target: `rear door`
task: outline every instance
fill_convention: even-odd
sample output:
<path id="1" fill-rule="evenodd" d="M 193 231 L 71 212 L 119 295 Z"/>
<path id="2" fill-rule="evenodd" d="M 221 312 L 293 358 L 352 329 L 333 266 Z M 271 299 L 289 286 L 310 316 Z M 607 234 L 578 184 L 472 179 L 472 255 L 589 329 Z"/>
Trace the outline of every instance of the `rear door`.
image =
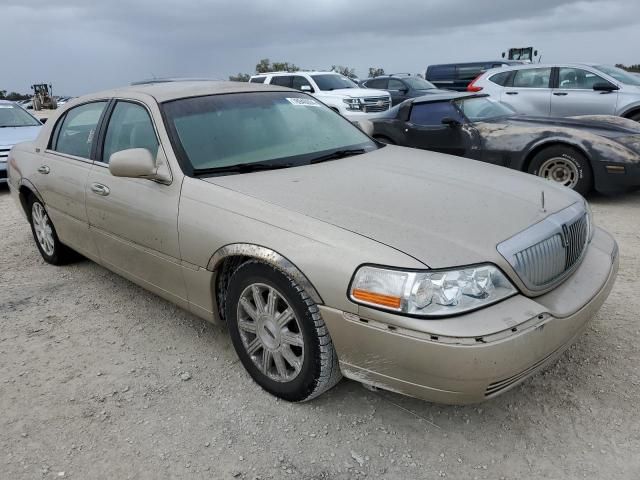
<path id="1" fill-rule="evenodd" d="M 408 121 L 405 125 L 404 135 L 407 140 L 407 146 L 460 156 L 468 156 L 471 152 L 471 147 L 467 133 L 463 124 L 465 120 L 457 108 L 449 101 L 416 104 L 412 106 Z M 442 123 L 443 119 L 447 117 L 459 121 L 462 125 L 453 127 Z"/>
<path id="2" fill-rule="evenodd" d="M 96 161 L 89 175 L 87 186 L 87 210 L 89 225 L 103 263 L 111 269 L 184 306 L 186 294 L 180 263 L 177 222 L 181 182 L 175 180 L 167 184 L 145 179 L 116 177 L 111 174 L 108 167 L 110 157 L 113 153 L 133 148 L 145 148 L 151 152 L 160 168 L 169 169 L 164 151 L 158 140 L 155 126 L 148 106 L 140 102 L 131 100 L 118 100 L 111 105 L 108 114 L 108 122 L 102 130 Z"/>
<path id="3" fill-rule="evenodd" d="M 538 116 L 549 116 L 551 112 L 551 90 L 550 86 L 552 69 L 548 66 L 543 68 L 533 68 L 516 70 L 513 76 L 510 80 L 511 85 L 506 86 L 501 93 L 500 100 L 509 105 L 516 111 L 522 114 Z"/>
<path id="4" fill-rule="evenodd" d="M 594 84 L 608 84 L 614 86 L 609 82 L 596 74 L 584 69 L 569 67 L 559 67 L 557 77 L 557 88 L 552 89 L 551 104 L 551 116 L 557 117 L 581 115 L 615 115 L 618 98 L 618 91 L 593 91 Z"/>
<path id="5" fill-rule="evenodd" d="M 97 257 L 97 250 L 89 231 L 85 200 L 86 200 L 85 187 L 92 165 L 92 152 L 95 146 L 97 127 L 108 103 L 106 99 L 83 104 L 70 109 L 57 121 L 46 149 L 40 156 L 41 164 L 38 169 L 36 185 L 43 198 L 47 211 L 54 225 L 61 242 L 90 257 Z"/>

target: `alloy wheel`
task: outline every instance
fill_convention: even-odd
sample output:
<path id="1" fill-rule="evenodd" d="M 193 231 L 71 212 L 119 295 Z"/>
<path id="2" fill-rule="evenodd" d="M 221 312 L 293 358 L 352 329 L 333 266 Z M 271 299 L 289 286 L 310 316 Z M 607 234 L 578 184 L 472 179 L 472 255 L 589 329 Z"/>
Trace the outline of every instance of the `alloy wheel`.
<path id="1" fill-rule="evenodd" d="M 571 161 L 562 157 L 552 157 L 543 162 L 539 169 L 539 176 L 557 183 L 569 188 L 574 189 L 578 183 L 579 177 L 578 167 Z"/>
<path id="2" fill-rule="evenodd" d="M 32 220 L 35 233 L 40 246 L 46 255 L 53 256 L 55 252 L 55 244 L 52 226 L 48 216 L 43 206 L 38 202 L 34 202 L 32 208 Z"/>

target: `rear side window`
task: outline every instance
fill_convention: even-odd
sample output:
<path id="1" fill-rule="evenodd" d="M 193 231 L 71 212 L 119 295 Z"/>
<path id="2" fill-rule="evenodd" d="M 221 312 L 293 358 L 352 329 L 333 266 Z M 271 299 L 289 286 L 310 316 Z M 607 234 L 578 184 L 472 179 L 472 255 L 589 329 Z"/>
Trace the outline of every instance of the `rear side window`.
<path id="1" fill-rule="evenodd" d="M 489 77 L 489 80 L 494 83 L 501 86 L 506 86 L 512 72 L 510 71 L 506 71 L 508 72 L 501 72 L 493 75 Z"/>
<path id="2" fill-rule="evenodd" d="M 254 77 L 249 80 L 249 83 L 264 83 L 266 78 L 267 77 Z"/>
<path id="3" fill-rule="evenodd" d="M 437 80 L 454 79 L 456 74 L 455 65 L 437 65 L 428 67 L 426 74 L 426 80 Z"/>
<path id="4" fill-rule="evenodd" d="M 549 88 L 549 83 L 551 75 L 551 68 L 538 68 L 534 69 L 524 69 L 516 71 L 513 81 L 513 87 L 524 88 Z"/>
<path id="5" fill-rule="evenodd" d="M 402 90 L 406 90 L 407 88 L 403 82 L 399 80 L 395 79 L 389 79 L 388 89 L 397 91 Z"/>
<path id="6" fill-rule="evenodd" d="M 292 76 L 276 76 L 271 78 L 270 84 L 280 86 L 292 88 Z"/>
<path id="7" fill-rule="evenodd" d="M 66 113 L 59 130 L 57 126 L 53 133 L 58 135 L 53 139 L 54 143 L 53 148 L 57 152 L 84 158 L 90 158 L 91 148 L 99 120 L 107 104 L 105 100 L 86 104 L 73 108 Z"/>
<path id="8" fill-rule="evenodd" d="M 378 89 L 386 89 L 388 84 L 388 79 L 384 78 L 376 78 L 365 81 L 364 83 L 367 88 Z"/>
<path id="9" fill-rule="evenodd" d="M 461 122 L 464 121 L 460 113 L 451 102 L 447 101 L 445 102 L 434 102 L 414 105 L 411 111 L 410 118 L 410 122 L 416 125 L 425 126 L 443 126 L 442 120 L 447 117 L 455 119 Z"/>
<path id="10" fill-rule="evenodd" d="M 158 149 L 158 142 L 151 119 L 148 114 L 147 110 L 142 106 L 138 104 L 124 101 L 119 101 L 114 108 L 110 118 L 106 133 L 103 150 L 102 162 L 108 163 L 112 154 L 123 150 L 135 148 L 143 148 L 148 150 L 155 159 Z"/>

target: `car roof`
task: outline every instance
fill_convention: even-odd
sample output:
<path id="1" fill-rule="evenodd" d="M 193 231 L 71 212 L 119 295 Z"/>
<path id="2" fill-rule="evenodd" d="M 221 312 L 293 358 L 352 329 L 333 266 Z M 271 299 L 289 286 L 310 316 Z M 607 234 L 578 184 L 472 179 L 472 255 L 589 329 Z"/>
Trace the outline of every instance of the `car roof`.
<path id="1" fill-rule="evenodd" d="M 261 77 L 269 75 L 275 76 L 294 75 L 299 75 L 303 74 L 310 75 L 327 75 L 331 74 L 343 76 L 341 73 L 333 71 L 297 71 L 289 72 L 280 71 L 276 72 L 269 72 L 253 75 L 251 78 Z"/>
<path id="2" fill-rule="evenodd" d="M 576 62 L 565 62 L 561 63 L 530 63 L 515 65 L 511 65 L 503 67 L 498 67 L 487 71 L 487 72 L 506 71 L 525 69 L 538 68 L 569 67 L 590 67 L 592 68 L 600 64 L 595 63 Z"/>
<path id="3" fill-rule="evenodd" d="M 489 96 L 486 94 L 481 94 L 470 92 L 459 92 L 453 91 L 451 92 L 435 93 L 414 98 L 409 100 L 414 104 L 430 103 L 433 102 L 442 101 L 453 100 L 461 98 L 482 97 Z"/>
<path id="4" fill-rule="evenodd" d="M 174 81 L 172 82 L 153 83 L 133 85 L 99 92 L 74 99 L 75 100 L 99 98 L 124 97 L 131 93 L 148 95 L 152 97 L 160 103 L 182 98 L 224 94 L 270 91 L 299 92 L 285 87 L 245 82 L 215 81 Z"/>
<path id="5" fill-rule="evenodd" d="M 437 64 L 433 64 L 428 66 L 429 68 L 433 67 L 452 66 L 465 66 L 481 64 L 488 64 L 499 63 L 511 65 L 519 65 L 523 62 L 519 60 L 498 59 L 498 60 L 477 61 L 469 62 L 456 62 Z"/>

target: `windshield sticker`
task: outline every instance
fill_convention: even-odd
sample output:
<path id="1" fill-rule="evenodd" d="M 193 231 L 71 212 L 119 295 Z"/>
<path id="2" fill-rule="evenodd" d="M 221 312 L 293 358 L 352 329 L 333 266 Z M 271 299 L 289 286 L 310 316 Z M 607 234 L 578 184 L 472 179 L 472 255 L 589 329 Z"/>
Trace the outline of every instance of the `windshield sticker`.
<path id="1" fill-rule="evenodd" d="M 291 103 L 291 104 L 299 106 L 320 106 L 319 102 L 309 98 L 303 98 L 296 97 L 292 98 L 287 98 L 285 99 Z"/>
<path id="2" fill-rule="evenodd" d="M 12 109 L 15 108 L 11 105 L 0 105 L 0 109 Z"/>

